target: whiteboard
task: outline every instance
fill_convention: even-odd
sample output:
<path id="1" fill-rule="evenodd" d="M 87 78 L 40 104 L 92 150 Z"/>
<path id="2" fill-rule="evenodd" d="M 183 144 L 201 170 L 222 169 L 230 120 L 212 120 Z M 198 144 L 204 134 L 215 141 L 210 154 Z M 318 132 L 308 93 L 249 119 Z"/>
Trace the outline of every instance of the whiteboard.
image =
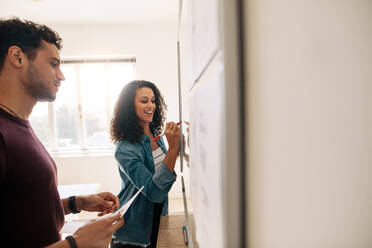
<path id="1" fill-rule="evenodd" d="M 190 129 L 190 165 L 191 195 L 194 211 L 196 239 L 200 247 L 223 247 L 223 222 L 222 199 L 223 195 L 222 180 L 222 134 L 223 102 L 223 67 L 222 58 L 213 61 L 211 66 L 207 70 L 191 93 L 190 100 L 190 107 L 191 111 L 190 120 L 192 124 Z"/>
<path id="2" fill-rule="evenodd" d="M 240 61 L 242 54 L 239 50 L 238 9 L 238 0 L 208 0 L 202 1 L 190 0 L 185 3 L 189 4 L 188 15 L 191 20 L 189 37 L 182 36 L 181 43 L 182 54 L 181 59 L 182 68 L 186 68 L 183 72 L 182 78 L 188 80 L 188 88 L 184 94 L 188 96 L 189 104 L 190 130 L 190 193 L 195 225 L 194 230 L 196 245 L 203 247 L 244 247 L 244 215 L 243 210 L 244 194 L 242 190 L 244 183 L 242 176 L 244 162 L 242 140 L 244 139 L 241 130 L 244 117 L 239 109 L 242 98 L 241 94 Z M 183 34 L 188 34 L 186 29 Z M 192 67 L 191 71 L 186 69 Z M 189 47 L 189 51 L 184 49 Z"/>

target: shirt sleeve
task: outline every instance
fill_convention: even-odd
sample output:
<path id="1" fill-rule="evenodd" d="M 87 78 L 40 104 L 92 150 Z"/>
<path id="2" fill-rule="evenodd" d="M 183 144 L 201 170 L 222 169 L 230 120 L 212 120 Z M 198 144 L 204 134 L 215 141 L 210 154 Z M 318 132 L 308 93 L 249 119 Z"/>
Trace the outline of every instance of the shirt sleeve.
<path id="1" fill-rule="evenodd" d="M 138 149 L 130 146 L 120 146 L 120 144 L 115 154 L 116 159 L 118 163 L 122 176 L 126 176 L 135 186 L 139 188 L 144 186 L 143 192 L 150 201 L 159 203 L 164 201 L 167 197 L 168 193 L 176 179 L 176 174 L 172 172 L 163 164 L 161 164 L 159 169 L 153 174 L 145 167 L 144 162 L 143 154 L 140 153 Z"/>

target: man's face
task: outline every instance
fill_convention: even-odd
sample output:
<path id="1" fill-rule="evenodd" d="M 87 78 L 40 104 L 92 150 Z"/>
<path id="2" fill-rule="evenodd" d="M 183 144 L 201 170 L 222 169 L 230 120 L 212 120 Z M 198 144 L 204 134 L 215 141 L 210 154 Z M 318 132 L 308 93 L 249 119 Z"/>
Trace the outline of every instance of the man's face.
<path id="1" fill-rule="evenodd" d="M 27 93 L 35 99 L 39 101 L 54 101 L 56 97 L 56 94 L 61 83 L 61 81 L 65 80 L 64 76 L 60 68 L 60 59 L 59 52 L 55 45 L 42 41 L 42 45 L 36 52 L 36 57 L 31 61 L 30 59 L 27 66 L 26 77 L 22 81 Z"/>

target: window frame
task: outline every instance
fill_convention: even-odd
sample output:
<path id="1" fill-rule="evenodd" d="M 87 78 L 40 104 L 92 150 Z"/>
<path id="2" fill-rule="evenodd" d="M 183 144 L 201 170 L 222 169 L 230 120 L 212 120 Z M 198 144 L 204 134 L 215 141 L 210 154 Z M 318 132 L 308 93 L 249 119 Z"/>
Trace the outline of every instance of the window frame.
<path id="1" fill-rule="evenodd" d="M 61 61 L 61 65 L 75 65 L 76 75 L 76 88 L 78 123 L 77 131 L 79 147 L 77 148 L 62 148 L 58 146 L 56 114 L 54 108 L 54 102 L 48 102 L 48 119 L 49 133 L 51 141 L 51 146 L 45 148 L 50 152 L 53 157 L 67 157 L 84 156 L 107 155 L 112 155 L 114 146 L 110 147 L 105 146 L 99 147 L 89 147 L 86 143 L 86 132 L 84 112 L 84 108 L 82 100 L 82 84 L 80 76 L 80 65 L 95 63 L 104 64 L 104 71 L 106 86 L 105 98 L 106 108 L 106 118 L 108 122 L 110 122 L 112 114 L 112 110 L 110 93 L 109 64 L 118 63 L 129 63 L 134 64 L 133 69 L 133 79 L 136 79 L 136 56 L 125 56 L 127 57 L 103 58 L 63 58 Z"/>

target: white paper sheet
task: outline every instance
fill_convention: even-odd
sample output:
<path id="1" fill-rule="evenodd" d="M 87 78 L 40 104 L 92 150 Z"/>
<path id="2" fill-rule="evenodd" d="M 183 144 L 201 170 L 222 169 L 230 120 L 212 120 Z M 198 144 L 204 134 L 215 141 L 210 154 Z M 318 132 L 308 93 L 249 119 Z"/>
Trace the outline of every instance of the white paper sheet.
<path id="1" fill-rule="evenodd" d="M 61 231 L 62 234 L 71 234 L 75 233 L 75 231 L 81 227 L 89 222 L 90 220 L 84 219 L 86 220 L 73 220 L 66 223 L 63 227 Z"/>
<path id="2" fill-rule="evenodd" d="M 122 217 L 129 208 L 140 192 L 143 190 L 144 186 L 142 186 L 134 196 L 126 203 L 118 210 L 121 214 Z"/>
<path id="3" fill-rule="evenodd" d="M 79 228 L 86 224 L 92 220 L 73 220 L 71 221 L 66 223 L 63 227 L 61 231 L 62 234 L 72 234 Z M 134 196 L 118 210 L 119 212 L 122 217 L 129 208 L 136 198 L 141 191 L 143 190 L 144 186 L 142 186 Z M 103 216 L 98 218 L 96 219 L 105 218 L 108 216 Z M 117 211 L 111 214 L 112 215 L 117 213 L 117 212 Z"/>
<path id="4" fill-rule="evenodd" d="M 194 208 L 195 229 L 196 239 L 200 247 L 207 247 L 222 248 L 224 243 L 223 236 L 223 188 L 222 173 L 223 149 L 222 130 L 223 126 L 224 108 L 223 96 L 224 92 L 224 81 L 223 59 L 222 54 L 218 53 L 215 59 L 214 59 L 192 91 L 190 101 L 191 110 L 190 145 L 190 179 L 191 195 Z"/>
<path id="5" fill-rule="evenodd" d="M 192 22 L 192 43 L 193 65 L 193 83 L 195 83 L 202 73 L 206 68 L 211 60 L 214 54 L 219 50 L 220 44 L 219 21 L 219 1 L 215 0 L 205 0 L 201 1 L 195 0 L 190 1 L 191 7 L 190 13 Z"/>

